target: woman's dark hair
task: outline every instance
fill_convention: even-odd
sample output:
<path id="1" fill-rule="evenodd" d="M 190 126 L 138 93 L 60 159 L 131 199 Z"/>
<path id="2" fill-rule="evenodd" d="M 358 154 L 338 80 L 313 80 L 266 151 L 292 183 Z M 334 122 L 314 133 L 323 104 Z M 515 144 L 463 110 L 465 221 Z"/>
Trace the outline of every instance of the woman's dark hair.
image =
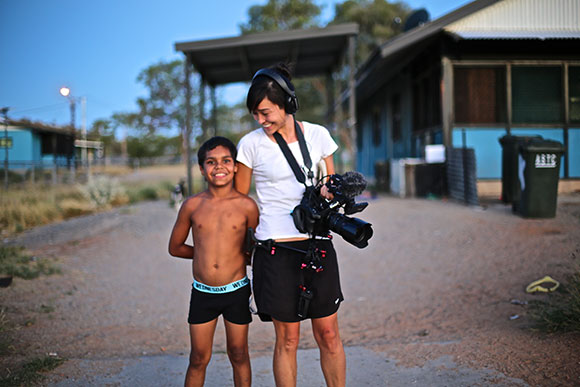
<path id="1" fill-rule="evenodd" d="M 202 144 L 199 149 L 197 154 L 198 158 L 198 163 L 201 167 L 206 160 L 207 154 L 209 151 L 214 149 L 219 146 L 223 146 L 229 150 L 234 161 L 236 160 L 237 152 L 236 146 L 234 145 L 232 141 L 224 137 L 216 136 L 211 138 Z"/>
<path id="2" fill-rule="evenodd" d="M 254 111 L 262 101 L 266 97 L 273 103 L 286 110 L 286 102 L 288 97 L 285 91 L 271 78 L 265 75 L 260 75 L 253 79 L 252 83 L 247 95 L 246 105 L 250 113 L 253 113 Z M 291 90 L 294 90 L 294 86 L 291 82 L 291 64 L 279 63 L 277 65 L 268 67 L 268 69 L 277 73 L 287 80 L 287 84 Z"/>

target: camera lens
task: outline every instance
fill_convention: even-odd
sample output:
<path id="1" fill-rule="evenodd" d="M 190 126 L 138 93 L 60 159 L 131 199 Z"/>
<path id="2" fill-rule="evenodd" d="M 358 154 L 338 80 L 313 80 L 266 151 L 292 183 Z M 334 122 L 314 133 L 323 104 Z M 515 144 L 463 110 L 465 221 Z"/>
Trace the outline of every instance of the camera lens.
<path id="1" fill-rule="evenodd" d="M 368 245 L 368 241 L 373 235 L 372 225 L 358 218 L 353 217 L 349 217 L 339 213 L 330 213 L 327 218 L 328 226 L 330 230 L 339 234 L 346 241 L 359 248 L 363 248 Z"/>

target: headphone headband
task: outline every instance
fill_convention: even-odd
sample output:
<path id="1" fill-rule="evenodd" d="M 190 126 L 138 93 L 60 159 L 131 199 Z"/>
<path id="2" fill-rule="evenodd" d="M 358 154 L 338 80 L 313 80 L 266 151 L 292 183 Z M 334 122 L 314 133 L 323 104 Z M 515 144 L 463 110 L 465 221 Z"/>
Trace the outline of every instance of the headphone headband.
<path id="1" fill-rule="evenodd" d="M 284 76 L 273 70 L 267 68 L 263 68 L 256 72 L 252 79 L 252 84 L 258 76 L 265 76 L 275 81 L 282 89 L 286 93 L 289 98 L 285 106 L 287 113 L 292 114 L 297 111 L 299 106 L 298 102 L 292 83 Z"/>

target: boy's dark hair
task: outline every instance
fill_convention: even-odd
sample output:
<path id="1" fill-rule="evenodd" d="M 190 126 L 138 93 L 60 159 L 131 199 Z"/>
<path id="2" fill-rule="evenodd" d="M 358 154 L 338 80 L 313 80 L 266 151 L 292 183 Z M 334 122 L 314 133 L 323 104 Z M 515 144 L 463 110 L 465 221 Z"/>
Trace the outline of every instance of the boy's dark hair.
<path id="1" fill-rule="evenodd" d="M 197 154 L 198 158 L 198 163 L 201 167 L 206 160 L 207 154 L 209 151 L 214 149 L 219 146 L 223 146 L 229 150 L 235 162 L 237 154 L 237 149 L 231 140 L 221 136 L 214 136 L 208 140 L 203 143 L 200 147 Z"/>
<path id="2" fill-rule="evenodd" d="M 273 103 L 284 109 L 286 105 L 287 94 L 272 78 L 265 76 L 258 76 L 253 80 L 247 95 L 246 104 L 249 112 L 252 113 L 262 101 L 266 97 Z M 276 64 L 278 65 L 268 67 L 268 69 L 277 73 L 288 80 L 287 84 L 288 84 L 293 88 L 291 81 L 291 65 L 283 63 Z"/>

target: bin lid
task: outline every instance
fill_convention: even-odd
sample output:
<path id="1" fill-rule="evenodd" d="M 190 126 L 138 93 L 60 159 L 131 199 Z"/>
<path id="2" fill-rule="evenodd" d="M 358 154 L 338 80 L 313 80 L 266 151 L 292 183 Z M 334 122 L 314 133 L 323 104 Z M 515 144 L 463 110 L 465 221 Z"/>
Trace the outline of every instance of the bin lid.
<path id="1" fill-rule="evenodd" d="M 502 145 L 512 143 L 518 142 L 519 143 L 523 143 L 528 142 L 534 139 L 542 139 L 541 135 L 523 136 L 508 135 L 501 136 L 498 140 Z"/>
<path id="2" fill-rule="evenodd" d="M 522 151 L 527 152 L 539 153 L 544 152 L 558 153 L 562 154 L 565 150 L 563 144 L 557 141 L 544 139 L 533 139 L 526 143 L 521 144 L 520 147 Z"/>

